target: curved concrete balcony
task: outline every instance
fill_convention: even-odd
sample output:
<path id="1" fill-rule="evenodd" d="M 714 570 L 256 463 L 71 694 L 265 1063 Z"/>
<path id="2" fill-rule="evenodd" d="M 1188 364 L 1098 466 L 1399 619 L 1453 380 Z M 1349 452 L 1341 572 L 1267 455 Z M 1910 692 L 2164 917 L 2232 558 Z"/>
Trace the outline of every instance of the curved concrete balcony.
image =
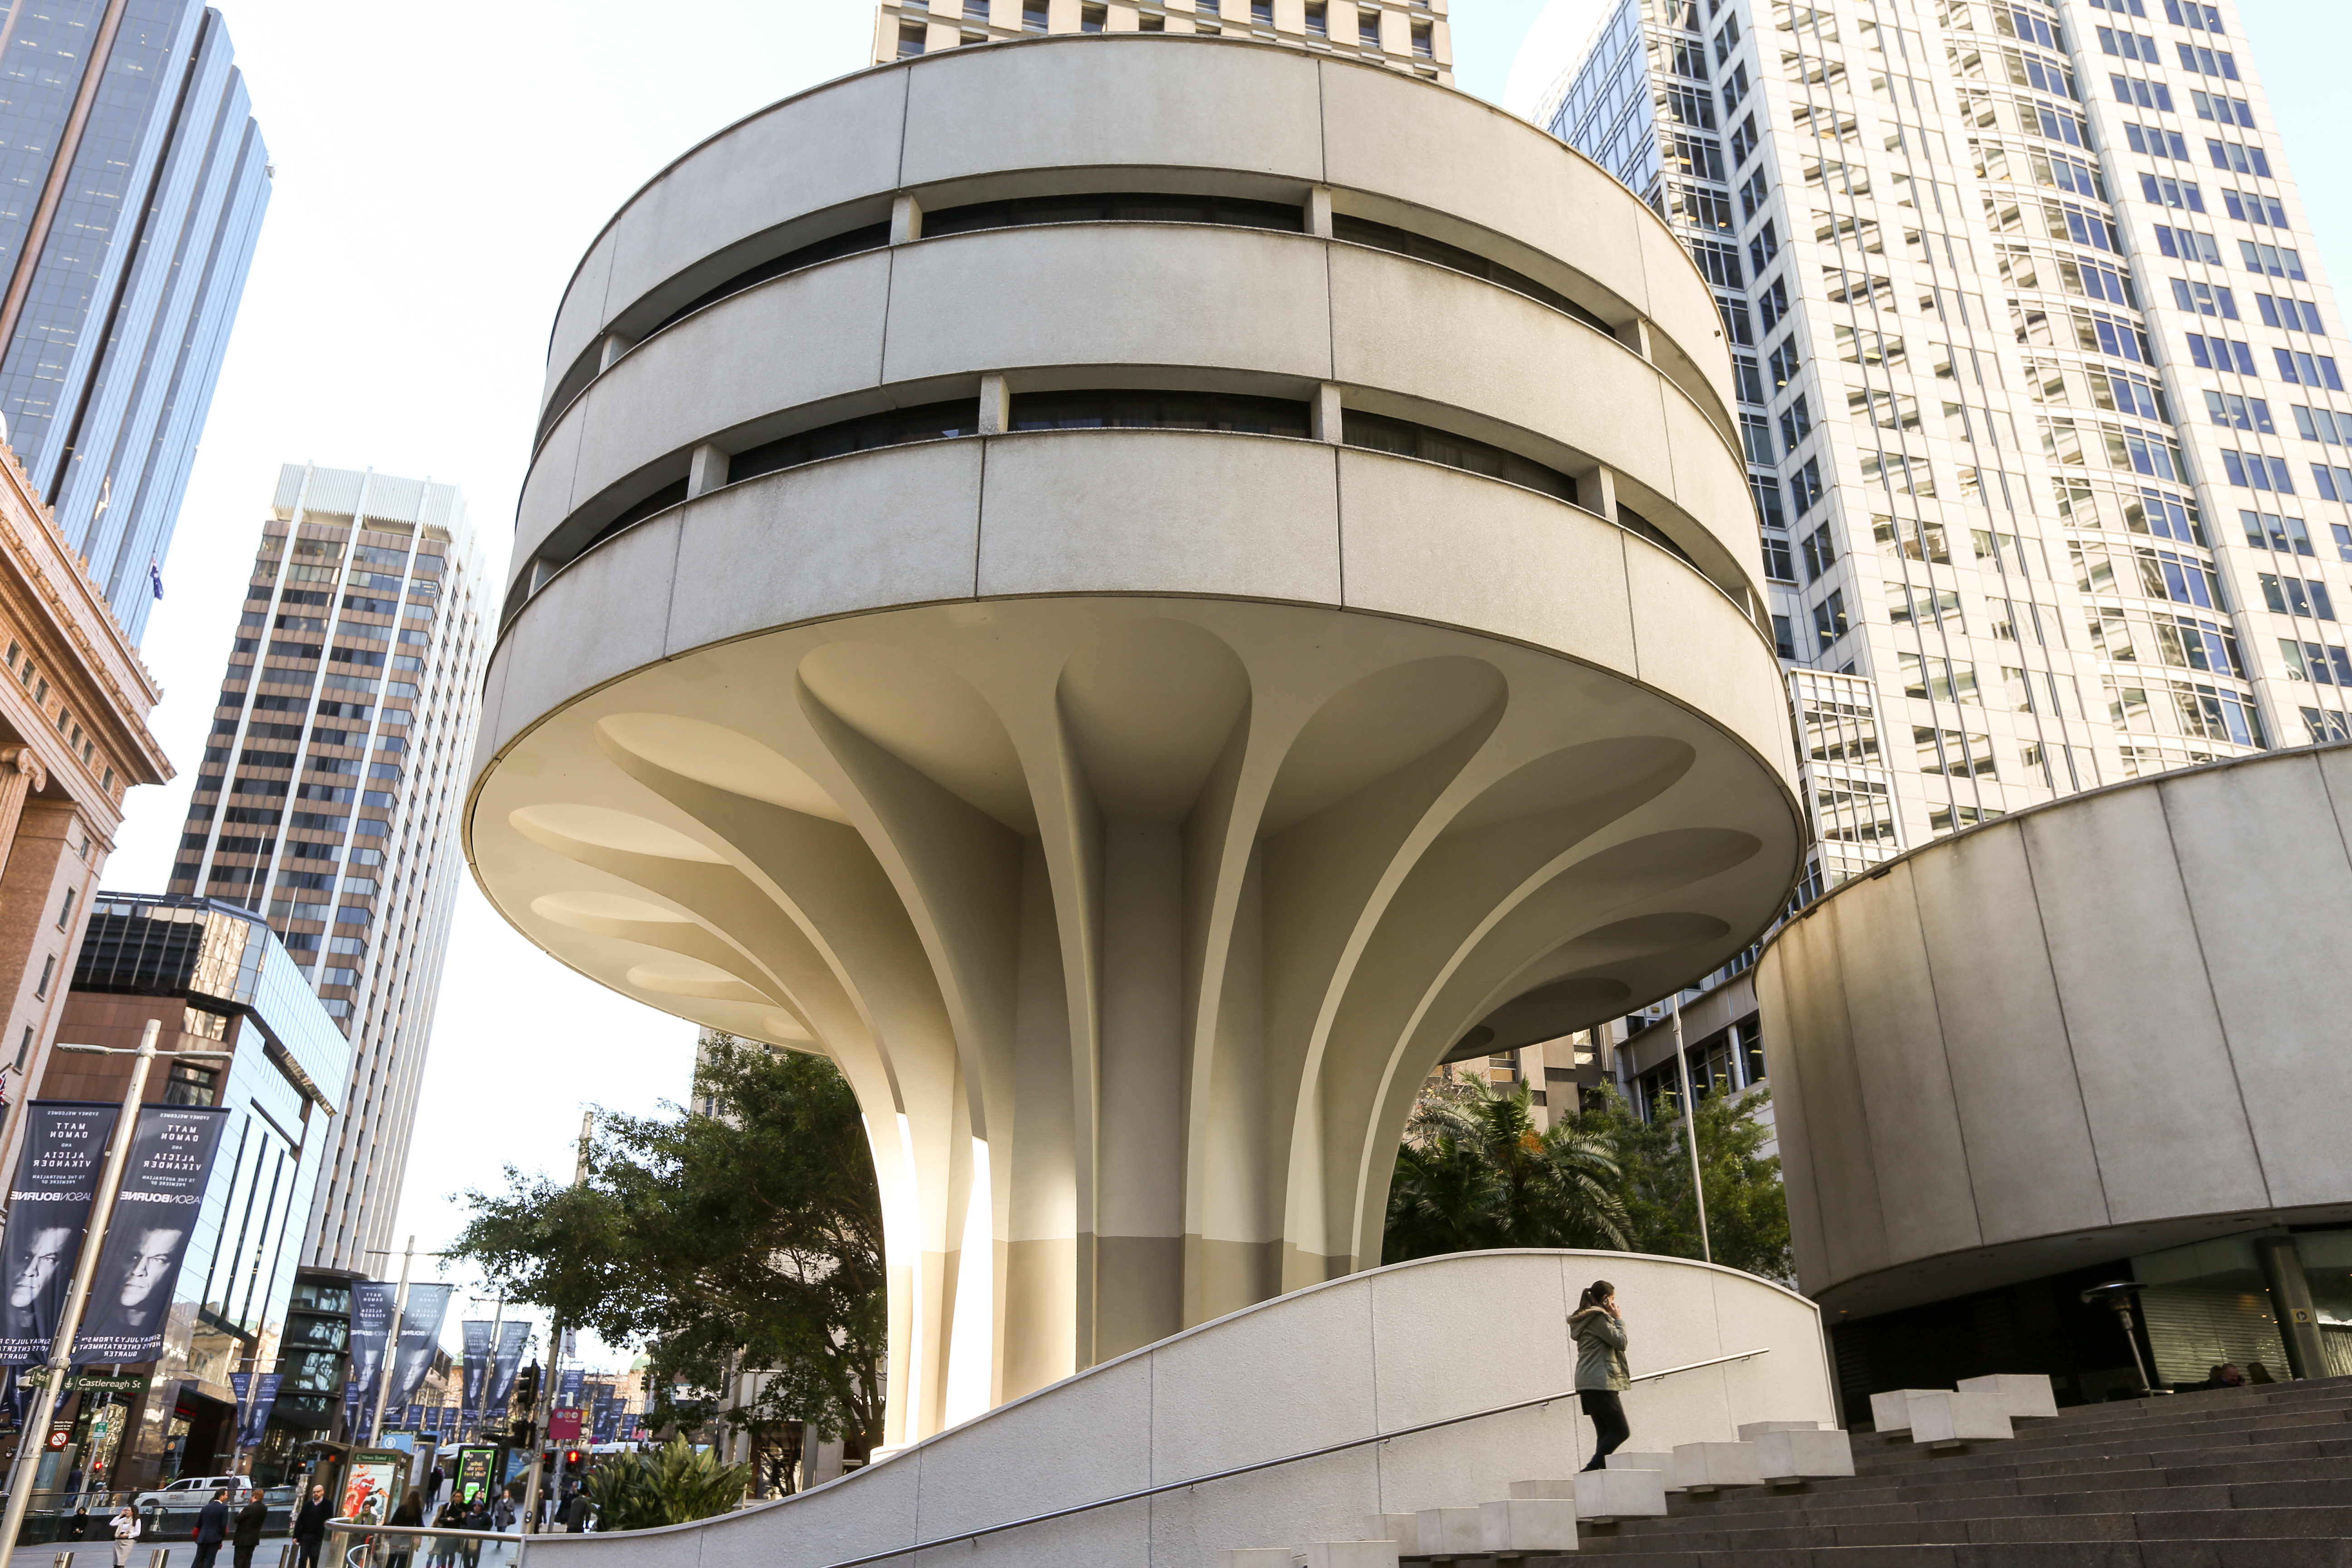
<path id="1" fill-rule="evenodd" d="M 562 464 L 591 477 L 527 518 L 518 557 L 532 561 L 493 661 L 466 839 L 488 896 L 534 942 L 614 989 L 716 1028 L 832 1056 L 865 1106 L 887 1207 L 893 1303 L 889 1438 L 898 1443 L 1228 1310 L 1377 1263 L 1392 1152 L 1417 1086 L 1449 1051 L 1546 1039 L 1645 1003 L 1740 952 L 1786 897 L 1802 847 L 1780 675 L 1732 548 L 1756 549 L 1738 458 L 1662 367 L 1581 321 L 1488 280 L 1301 234 L 1081 225 L 908 243 L 753 287 L 688 316 L 618 361 L 568 405 L 532 479 L 546 498 Z M 1047 72 L 1106 70 L 1151 114 L 1229 63 L 1314 98 L 1322 67 L 1277 51 L 1072 38 L 1006 51 Z M 1005 428 L 1028 398 L 1156 384 L 1274 409 L 1268 428 Z M 954 399 L 950 430 L 719 481 L 741 443 L 825 429 L 880 395 Z M 1058 257 L 1071 270 L 1018 309 L 919 310 L 901 285 L 926 257 Z M 1169 262 L 1267 297 L 1235 323 L 1139 302 L 1136 321 L 1097 321 L 1112 283 Z M 691 444 L 700 493 L 617 519 L 583 508 Z M 1455 94 L 1370 71 L 1391 112 L 1459 130 Z M 1410 457 L 1339 440 L 1360 412 L 1444 433 Z M 1615 186 L 1593 187 L 1597 232 L 1655 220 Z M 1523 156 L 1526 127 L 1485 115 L 1497 160 Z M 1646 530 L 1613 498 L 1681 498 Z M 1600 451 L 1624 466 L 1567 473 L 1561 454 Z M 857 103 L 898 66 L 826 89 Z M 1335 341 L 1361 379 L 1332 382 Z"/>
<path id="2" fill-rule="evenodd" d="M 2247 758 L 2157 776 L 2059 801 L 1922 847 L 1824 898 L 1772 940 L 1757 970 L 1801 1283 L 1826 1307 L 1863 1316 L 2267 1226 L 2340 1224 L 2352 1215 L 2352 1148 L 2342 1125 L 2352 1086 L 2341 1021 L 2352 1012 L 2352 973 L 2338 951 L 2352 920 L 2352 748 L 2337 746 Z"/>

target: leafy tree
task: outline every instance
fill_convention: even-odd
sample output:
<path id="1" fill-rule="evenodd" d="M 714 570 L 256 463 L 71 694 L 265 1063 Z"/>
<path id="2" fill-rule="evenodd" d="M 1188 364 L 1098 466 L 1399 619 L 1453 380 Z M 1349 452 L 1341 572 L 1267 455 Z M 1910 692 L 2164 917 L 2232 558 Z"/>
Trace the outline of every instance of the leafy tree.
<path id="1" fill-rule="evenodd" d="M 1794 1281 L 1789 1220 L 1778 1157 L 1760 1153 L 1771 1132 L 1757 1118 L 1769 1103 L 1769 1090 L 1757 1088 L 1738 1096 L 1718 1092 L 1697 1100 L 1697 1139 L 1714 1262 L 1786 1283 Z M 1693 1258 L 1702 1257 L 1696 1206 L 1691 1198 L 1691 1167 L 1682 1117 L 1671 1100 L 1661 1095 L 1646 1124 L 1635 1117 L 1625 1100 L 1612 1090 L 1571 1120 L 1580 1130 L 1615 1151 L 1623 1176 L 1618 1194 L 1627 1214 L 1628 1250 Z"/>
<path id="2" fill-rule="evenodd" d="M 1626 1247 L 1626 1209 L 1617 1192 L 1622 1178 L 1614 1152 L 1604 1141 L 1564 1121 L 1547 1132 L 1534 1127 L 1529 1089 L 1497 1095 L 1480 1084 L 1468 1084 L 1423 1097 L 1409 1125 L 1391 1183 L 1383 1247 L 1384 1263 L 1453 1252 L 1503 1247 Z"/>
<path id="3" fill-rule="evenodd" d="M 716 1418 L 772 1447 L 784 1424 L 795 1421 L 861 1455 L 881 1440 L 887 1319 L 881 1202 L 859 1110 L 847 1084 L 829 1060 L 807 1053 L 776 1052 L 719 1037 L 697 1069 L 694 1095 L 716 1101 L 716 1115 L 600 1116 L 584 1181 L 571 1186 L 508 1168 L 506 1192 L 465 1194 L 474 1215 L 452 1251 L 473 1259 L 509 1295 L 617 1343 L 646 1345 L 654 1424 L 696 1426 Z M 752 1398 L 729 1404 L 742 1370 L 760 1373 Z"/>
<path id="4" fill-rule="evenodd" d="M 750 1465 L 724 1466 L 710 1450 L 698 1452 L 679 1436 L 655 1452 L 615 1456 L 602 1462 L 591 1475 L 585 1486 L 601 1531 L 635 1530 L 685 1523 L 729 1511 L 742 1497 L 752 1469 Z"/>
<path id="5" fill-rule="evenodd" d="M 1499 1092 L 1475 1081 L 1450 1080 L 1425 1092 L 1410 1122 L 1391 1184 L 1382 1258 L 1387 1263 L 1449 1252 L 1514 1247 L 1577 1247 L 1699 1258 L 1702 1255 L 1683 1121 L 1670 1100 L 1662 1097 L 1647 1123 L 1635 1117 L 1622 1097 L 1606 1089 L 1587 1107 L 1562 1118 L 1546 1133 L 1535 1130 L 1528 1089 Z M 1714 1261 L 1783 1282 L 1793 1280 L 1789 1223 L 1778 1158 L 1759 1152 L 1771 1135 L 1757 1118 L 1769 1102 L 1769 1091 L 1758 1089 L 1738 1097 L 1719 1092 L 1698 1101 L 1697 1134 Z"/>

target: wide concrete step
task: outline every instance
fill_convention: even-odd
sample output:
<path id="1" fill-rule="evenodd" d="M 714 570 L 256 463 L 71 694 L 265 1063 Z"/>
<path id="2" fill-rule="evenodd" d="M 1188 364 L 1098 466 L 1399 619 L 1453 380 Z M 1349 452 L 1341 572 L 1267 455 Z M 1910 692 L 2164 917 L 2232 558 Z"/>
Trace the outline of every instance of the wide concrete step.
<path id="1" fill-rule="evenodd" d="M 2291 1444 L 2223 1451 L 2199 1450 L 2185 1462 L 2153 1455 L 2127 1456 L 2092 1462 L 2010 1467 L 1961 1473 L 1843 1478 L 1814 1481 L 1801 1489 L 1738 1489 L 1703 1499 L 1676 1497 L 1677 1510 L 1719 1515 L 1744 1511 L 1896 1502 L 1924 1502 L 2101 1489 L 2122 1489 L 2313 1480 L 2352 1486 L 2352 1452 L 2326 1455 L 2307 1453 L 2310 1445 Z"/>
<path id="2" fill-rule="evenodd" d="M 1838 1524 L 1790 1524 L 1707 1532 L 1702 1541 L 1687 1533 L 1622 1527 L 1616 1533 L 1590 1530 L 1582 1542 L 1584 1555 L 1616 1553 L 1646 1559 L 1695 1550 L 1764 1552 L 1837 1547 L 2029 1542 L 2332 1538 L 2352 1537 L 2352 1508 L 2339 1506 L 2273 1509 L 2220 1508 L 2082 1513 L 2044 1513 L 1956 1520 L 1922 1520 Z"/>
<path id="3" fill-rule="evenodd" d="M 2352 1489 L 2338 1479 L 2188 1488 L 2101 1488 L 2088 1490 L 1922 1501 L 1885 1500 L 1780 1509 L 1762 1509 L 1700 1514 L 1682 1512 L 1619 1528 L 1629 1533 L 1685 1537 L 1782 1526 L 1814 1528 L 1963 1522 L 1979 1520 L 2175 1511 L 2343 1507 L 2352 1500 Z"/>
<path id="4" fill-rule="evenodd" d="M 2073 1446 L 2166 1431 L 2179 1432 L 2251 1429 L 2344 1419 L 2343 1402 L 2277 1405 L 2251 1405 L 2193 1413 L 2168 1419 L 2152 1415 L 2127 1421 L 2075 1424 L 2044 1419 L 2013 1424 L 2013 1437 L 1980 1440 L 1985 1445 L 2023 1448 Z M 1927 1451 L 1927 1446 L 1903 1433 L 1884 1435 L 1857 1433 L 1853 1441 L 1857 1454 L 1882 1456 Z"/>
<path id="5" fill-rule="evenodd" d="M 2307 1537 L 2172 1541 L 2023 1542 L 1834 1546 L 1750 1552 L 1694 1550 L 1642 1556 L 1643 1568 L 2352 1568 L 2352 1542 Z M 1570 1568 L 1593 1553 L 1589 1544 L 1578 1556 L 1529 1557 L 1519 1561 L 1519 1568 Z"/>
<path id="6" fill-rule="evenodd" d="M 2021 1447 L 2014 1444 L 1979 1444 L 1963 1452 L 1913 1456 L 1897 1461 L 1884 1454 L 1856 1454 L 1856 1477 L 1909 1475 L 1934 1472 L 1951 1475 L 2027 1463 L 2075 1462 L 2126 1455 L 2224 1452 L 2284 1443 L 2337 1443 L 2352 1438 L 2352 1424 L 2340 1419 L 2308 1419 L 2294 1424 L 2189 1434 L 2159 1430 L 2076 1444 Z"/>

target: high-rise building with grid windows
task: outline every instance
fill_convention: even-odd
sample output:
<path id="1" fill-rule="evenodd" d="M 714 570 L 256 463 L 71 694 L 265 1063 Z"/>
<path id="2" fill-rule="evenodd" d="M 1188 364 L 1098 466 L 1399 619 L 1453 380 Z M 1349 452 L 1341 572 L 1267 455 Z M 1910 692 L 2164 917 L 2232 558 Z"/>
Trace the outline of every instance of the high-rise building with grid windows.
<path id="1" fill-rule="evenodd" d="M 2335 337 L 2342 324 L 2233 6 L 2170 0 L 1620 0 L 1578 49 L 1524 62 L 1520 80 L 1548 82 L 1535 118 L 1603 163 L 1669 218 L 1716 290 L 1740 388 L 1739 417 L 1816 817 L 1815 887 L 1899 848 L 2065 793 L 2190 763 L 2347 735 L 2343 614 L 2352 616 L 2352 421 Z M 1890 787 L 1889 810 L 1857 798 L 1855 784 Z M 1832 697 L 1817 671 L 1853 677 Z"/>
<path id="2" fill-rule="evenodd" d="M 201 893 L 262 911 L 352 1042 L 352 1070 L 313 1205 L 303 1259 L 313 1267 L 365 1268 L 366 1251 L 388 1246 L 461 869 L 456 826 L 477 723 L 487 640 L 479 604 L 486 580 L 461 492 L 448 484 L 290 464 L 281 470 L 170 886 L 173 893 Z"/>
<path id="3" fill-rule="evenodd" d="M 1450 86 L 1452 57 L 1445 0 L 881 0 L 877 14 L 873 63 L 877 65 L 950 48 L 1046 35 L 1135 32 L 1254 38 L 1377 63 Z"/>

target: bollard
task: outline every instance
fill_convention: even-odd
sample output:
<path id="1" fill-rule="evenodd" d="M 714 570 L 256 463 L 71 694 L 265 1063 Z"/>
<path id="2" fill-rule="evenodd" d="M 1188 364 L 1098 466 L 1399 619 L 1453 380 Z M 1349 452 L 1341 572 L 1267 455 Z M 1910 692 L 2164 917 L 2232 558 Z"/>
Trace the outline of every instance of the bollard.
<path id="1" fill-rule="evenodd" d="M 152 1550 L 148 1568 L 169 1568 L 170 1547 L 159 1547 Z"/>
<path id="2" fill-rule="evenodd" d="M 278 1568 L 293 1568 L 296 1559 L 297 1548 L 295 1542 L 289 1542 L 282 1545 Z"/>
<path id="3" fill-rule="evenodd" d="M 74 1552 L 70 1551 L 56 1552 L 53 1561 L 53 1568 L 72 1568 L 74 1558 Z"/>

